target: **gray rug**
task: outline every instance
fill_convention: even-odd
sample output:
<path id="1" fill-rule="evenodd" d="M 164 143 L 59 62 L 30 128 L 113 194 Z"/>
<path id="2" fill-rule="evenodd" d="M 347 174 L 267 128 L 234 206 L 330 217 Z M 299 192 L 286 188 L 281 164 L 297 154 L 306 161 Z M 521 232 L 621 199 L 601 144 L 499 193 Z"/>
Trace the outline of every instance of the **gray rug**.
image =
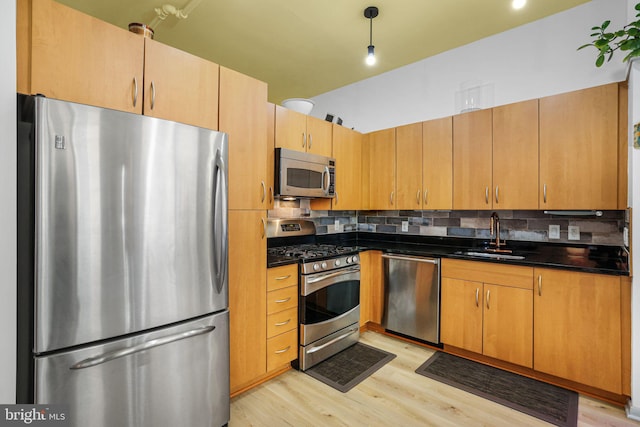
<path id="1" fill-rule="evenodd" d="M 305 371 L 305 373 L 334 388 L 344 393 L 348 391 L 397 356 L 395 355 L 359 342 L 354 345 L 336 354 Z"/>
<path id="2" fill-rule="evenodd" d="M 499 369 L 442 352 L 437 352 L 414 372 L 498 403 L 561 427 L 577 427 L 578 393 Z"/>

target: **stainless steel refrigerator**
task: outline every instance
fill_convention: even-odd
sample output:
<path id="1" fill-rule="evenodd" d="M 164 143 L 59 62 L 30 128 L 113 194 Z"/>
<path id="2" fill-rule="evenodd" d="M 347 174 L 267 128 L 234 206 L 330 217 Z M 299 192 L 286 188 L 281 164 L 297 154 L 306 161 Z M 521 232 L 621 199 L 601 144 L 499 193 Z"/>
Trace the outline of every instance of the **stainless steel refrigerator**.
<path id="1" fill-rule="evenodd" d="M 68 420 L 72 426 L 181 426 L 206 427 L 225 425 L 229 419 L 229 351 L 227 265 L 227 134 L 159 119 L 44 98 L 18 95 L 18 336 L 18 403 L 67 404 L 69 409 Z"/>

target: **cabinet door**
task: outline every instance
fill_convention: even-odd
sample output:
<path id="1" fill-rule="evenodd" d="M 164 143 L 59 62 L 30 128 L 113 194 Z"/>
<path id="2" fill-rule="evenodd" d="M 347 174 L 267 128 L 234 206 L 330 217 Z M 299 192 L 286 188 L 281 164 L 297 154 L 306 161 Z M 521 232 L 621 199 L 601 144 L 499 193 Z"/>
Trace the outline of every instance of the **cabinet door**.
<path id="1" fill-rule="evenodd" d="M 483 314 L 482 305 L 482 283 L 444 277 L 441 284 L 441 340 L 445 344 L 469 350 L 478 353 L 482 353 L 483 347 L 482 338 L 483 340 L 482 321 Z"/>
<path id="2" fill-rule="evenodd" d="M 267 178 L 268 196 L 266 209 L 270 210 L 274 208 L 274 193 L 275 171 L 275 105 L 271 103 L 267 103 L 266 107 L 267 121 L 267 170 L 266 168 Z"/>
<path id="3" fill-rule="evenodd" d="M 453 116 L 453 209 L 492 209 L 492 201 L 490 193 L 492 188 L 492 110 L 481 110 Z"/>
<path id="4" fill-rule="evenodd" d="M 378 210 L 387 210 L 395 208 L 395 183 L 396 179 L 395 168 L 395 129 L 386 129 L 368 134 L 369 166 L 369 209 Z"/>
<path id="5" fill-rule="evenodd" d="M 30 80 L 29 85 L 21 81 L 20 88 L 31 94 L 43 94 L 47 97 L 135 113 L 142 113 L 144 42 L 142 37 L 102 21 L 50 0 L 32 1 L 31 42 L 31 62 L 29 66 L 20 66 L 19 71 L 30 70 L 25 80 Z M 25 3 L 21 1 L 18 9 L 21 13 L 25 11 Z M 25 47 L 25 43 L 19 43 L 18 46 Z M 21 60 L 27 59 L 22 55 Z"/>
<path id="6" fill-rule="evenodd" d="M 396 128 L 396 190 L 397 194 L 396 199 L 395 209 L 407 209 L 420 210 L 422 207 L 422 123 L 416 123 L 410 125 L 402 126 Z"/>
<path id="7" fill-rule="evenodd" d="M 265 114 L 265 104 L 267 100 L 267 84 L 224 67 L 220 67 L 220 92 L 219 129 L 229 134 L 229 209 L 265 209 L 268 203 L 267 174 L 267 114 Z"/>
<path id="8" fill-rule="evenodd" d="M 493 108 L 493 192 L 493 209 L 538 209 L 538 198 L 537 194 L 538 182 L 538 100 L 533 100 Z"/>
<path id="9" fill-rule="evenodd" d="M 556 270 L 536 269 L 535 274 L 538 279 L 538 287 L 534 292 L 534 369 L 546 373 L 619 394 L 621 393 L 621 340 L 620 277 Z"/>
<path id="10" fill-rule="evenodd" d="M 214 130 L 218 130 L 218 94 L 219 66 L 216 64 L 159 42 L 145 38 L 145 55 L 144 103 L 143 114 L 151 116 L 171 120 Z"/>
<path id="11" fill-rule="evenodd" d="M 236 391 L 266 372 L 266 293 L 266 239 L 264 235 L 264 223 L 267 211 L 239 211 L 229 211 L 229 300 L 230 322 L 230 359 L 231 391 Z"/>
<path id="12" fill-rule="evenodd" d="M 532 290 L 512 287 L 484 284 L 483 351 L 484 355 L 531 368 L 533 355 L 533 299 Z"/>
<path id="13" fill-rule="evenodd" d="M 306 115 L 280 106 L 276 106 L 275 127 L 275 146 L 300 151 L 306 151 L 308 137 L 306 129 Z"/>
<path id="14" fill-rule="evenodd" d="M 423 146 L 422 150 L 423 178 L 423 209 L 453 209 L 453 182 L 452 117 L 445 118 L 423 122 Z"/>
<path id="15" fill-rule="evenodd" d="M 332 157 L 332 124 L 328 121 L 319 119 L 308 115 L 306 118 L 307 138 L 307 152 L 328 157 Z"/>
<path id="16" fill-rule="evenodd" d="M 336 196 L 332 201 L 332 208 L 338 210 L 358 210 L 362 209 L 362 193 L 361 189 L 362 185 L 362 134 L 334 123 L 333 128 L 333 156 L 336 160 Z"/>
<path id="17" fill-rule="evenodd" d="M 540 99 L 540 178 L 539 203 L 540 209 L 617 209 L 617 179 L 618 167 L 617 163 L 618 117 L 618 84 L 601 86 L 544 98 Z"/>

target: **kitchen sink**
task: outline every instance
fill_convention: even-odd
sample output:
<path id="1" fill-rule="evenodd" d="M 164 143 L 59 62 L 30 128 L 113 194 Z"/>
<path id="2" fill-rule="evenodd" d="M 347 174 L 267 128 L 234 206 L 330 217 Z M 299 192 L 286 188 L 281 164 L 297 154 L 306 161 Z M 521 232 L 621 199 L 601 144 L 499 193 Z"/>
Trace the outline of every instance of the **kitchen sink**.
<path id="1" fill-rule="evenodd" d="M 459 252 L 459 254 L 468 256 L 488 258 L 494 259 L 517 260 L 524 260 L 526 256 L 501 253 L 488 252 L 468 251 L 465 252 Z"/>

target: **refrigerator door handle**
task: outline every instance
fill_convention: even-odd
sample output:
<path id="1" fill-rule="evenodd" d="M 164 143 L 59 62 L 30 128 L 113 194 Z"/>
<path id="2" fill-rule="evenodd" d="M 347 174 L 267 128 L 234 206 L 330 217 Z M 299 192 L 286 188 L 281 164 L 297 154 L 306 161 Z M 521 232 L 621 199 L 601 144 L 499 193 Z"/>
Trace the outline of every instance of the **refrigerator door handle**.
<path id="1" fill-rule="evenodd" d="M 218 293 L 221 293 L 226 279 L 227 271 L 228 246 L 227 243 L 227 201 L 225 188 L 227 187 L 226 176 L 226 169 L 221 151 L 218 149 L 215 160 L 216 178 L 214 189 L 214 245 L 214 266 L 217 278 L 216 285 Z M 218 196 L 222 198 L 218 202 Z M 223 233 L 220 236 L 219 232 Z"/>
<path id="2" fill-rule="evenodd" d="M 120 358 L 156 347 L 184 339 L 212 332 L 217 327 L 213 326 L 207 326 L 155 339 L 133 346 L 111 351 L 98 356 L 91 357 L 83 360 L 69 367 L 69 369 L 76 370 L 92 367 Z"/>

